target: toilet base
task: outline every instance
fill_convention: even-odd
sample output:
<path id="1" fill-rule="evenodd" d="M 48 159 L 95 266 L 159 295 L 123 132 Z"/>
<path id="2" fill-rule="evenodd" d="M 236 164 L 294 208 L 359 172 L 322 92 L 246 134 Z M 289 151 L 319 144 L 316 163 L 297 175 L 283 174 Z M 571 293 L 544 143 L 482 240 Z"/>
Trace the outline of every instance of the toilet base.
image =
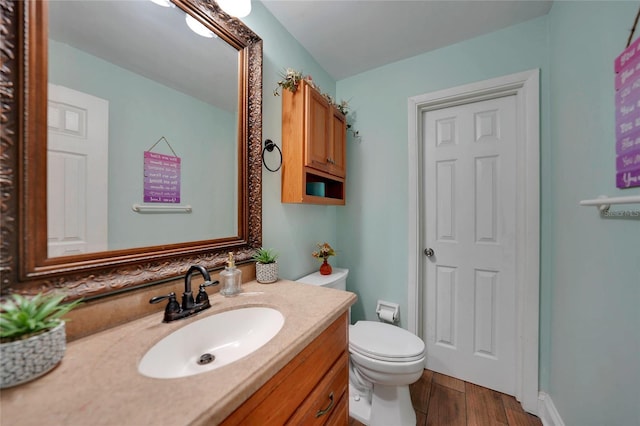
<path id="1" fill-rule="evenodd" d="M 374 388 L 371 397 L 371 402 L 366 396 L 361 396 L 355 387 L 349 384 L 349 416 L 368 426 L 386 426 L 390 425 L 399 426 L 416 426 L 416 418 L 415 411 L 412 405 L 409 388 L 407 385 L 403 386 L 386 386 L 374 384 Z"/>
<path id="2" fill-rule="evenodd" d="M 349 384 L 349 416 L 354 419 L 366 425 L 369 425 L 370 416 L 371 412 L 371 404 L 366 396 L 361 396 L 357 390 L 353 385 Z"/>

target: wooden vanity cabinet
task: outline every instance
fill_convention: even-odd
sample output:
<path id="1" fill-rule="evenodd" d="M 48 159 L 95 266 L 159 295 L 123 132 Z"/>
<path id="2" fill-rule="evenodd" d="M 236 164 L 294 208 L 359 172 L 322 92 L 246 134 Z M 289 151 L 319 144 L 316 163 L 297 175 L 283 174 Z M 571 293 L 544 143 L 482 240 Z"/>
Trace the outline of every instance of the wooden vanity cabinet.
<path id="1" fill-rule="evenodd" d="M 346 118 L 335 106 L 331 105 L 323 95 L 303 80 L 295 93 L 283 90 L 282 119 L 283 157 L 282 188 L 282 202 L 291 203 L 333 204 L 345 205 L 346 149 Z M 324 185 L 324 197 L 307 191 L 307 183 L 320 183 Z"/>
<path id="2" fill-rule="evenodd" d="M 221 425 L 227 426 L 234 425 L 348 425 L 348 317 L 344 313 L 322 333 L 227 418 Z"/>

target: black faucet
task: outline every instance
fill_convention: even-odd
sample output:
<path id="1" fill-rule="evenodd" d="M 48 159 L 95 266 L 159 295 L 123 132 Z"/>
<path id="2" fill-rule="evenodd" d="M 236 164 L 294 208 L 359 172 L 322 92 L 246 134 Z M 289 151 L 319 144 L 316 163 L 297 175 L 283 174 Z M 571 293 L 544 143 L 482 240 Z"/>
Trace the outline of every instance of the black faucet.
<path id="1" fill-rule="evenodd" d="M 182 306 L 178 303 L 174 292 L 164 296 L 155 296 L 148 302 L 154 304 L 166 299 L 169 300 L 165 310 L 163 322 L 169 322 L 188 317 L 211 307 L 210 302 L 205 288 L 209 286 L 219 285 L 219 281 L 212 282 L 208 271 L 203 267 L 199 265 L 194 265 L 190 267 L 185 276 L 185 289 L 182 296 Z M 201 273 L 205 281 L 202 285 L 201 283 L 195 301 L 191 289 L 191 277 L 196 271 Z"/>

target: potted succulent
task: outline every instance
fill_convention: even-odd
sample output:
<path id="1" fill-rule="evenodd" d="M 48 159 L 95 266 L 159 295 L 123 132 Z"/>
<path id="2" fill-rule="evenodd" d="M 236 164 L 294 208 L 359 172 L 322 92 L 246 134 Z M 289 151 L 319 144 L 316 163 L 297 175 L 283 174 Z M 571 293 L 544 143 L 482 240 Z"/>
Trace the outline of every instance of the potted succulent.
<path id="1" fill-rule="evenodd" d="M 11 295 L 5 302 L 0 304 L 0 373 L 1 377 L 0 388 L 4 388 L 21 384 L 34 379 L 46 373 L 58 364 L 64 355 L 66 347 L 66 340 L 65 323 L 62 317 L 79 304 L 80 299 L 69 303 L 63 304 L 64 295 L 45 295 L 41 293 L 33 297 L 27 297 L 16 294 Z"/>
<path id="2" fill-rule="evenodd" d="M 256 260 L 256 280 L 260 283 L 274 283 L 278 278 L 278 264 L 277 262 L 278 254 L 271 249 L 259 248 L 252 257 L 255 262 Z"/>

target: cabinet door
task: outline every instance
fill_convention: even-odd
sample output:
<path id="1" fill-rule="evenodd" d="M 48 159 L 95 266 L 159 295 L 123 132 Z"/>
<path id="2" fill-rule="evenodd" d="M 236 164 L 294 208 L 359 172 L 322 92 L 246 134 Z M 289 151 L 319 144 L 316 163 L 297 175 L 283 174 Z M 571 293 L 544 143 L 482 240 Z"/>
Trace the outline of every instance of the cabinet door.
<path id="1" fill-rule="evenodd" d="M 332 131 L 331 122 L 331 108 L 327 100 L 319 93 L 307 85 L 305 85 L 305 96 L 307 105 L 305 118 L 306 130 L 306 153 L 305 164 L 306 166 L 329 172 L 329 165 L 327 161 L 329 157 L 328 146 Z"/>
<path id="2" fill-rule="evenodd" d="M 329 152 L 328 159 L 329 157 L 330 172 L 336 176 L 345 177 L 346 167 L 346 123 L 345 116 L 333 107 L 331 124 L 332 126 L 332 137 L 330 140 Z"/>
<path id="3" fill-rule="evenodd" d="M 287 421 L 286 425 L 303 425 L 308 426 L 325 424 L 330 417 L 341 407 L 340 402 L 344 395 L 348 394 L 349 366 L 348 354 L 346 350 L 330 369 L 326 373 L 324 377 L 291 417 Z M 337 417 L 345 413 L 337 413 Z"/>
<path id="4" fill-rule="evenodd" d="M 330 325 L 313 341 L 222 422 L 222 426 L 277 425 L 284 425 L 293 414 L 307 413 L 310 409 L 314 417 L 319 408 L 327 408 L 328 402 L 324 400 L 333 392 L 335 404 L 322 419 L 330 415 L 339 417 L 345 412 L 340 398 L 343 394 L 348 396 L 348 313 L 344 313 Z M 303 409 L 298 408 L 305 404 L 317 403 Z"/>

